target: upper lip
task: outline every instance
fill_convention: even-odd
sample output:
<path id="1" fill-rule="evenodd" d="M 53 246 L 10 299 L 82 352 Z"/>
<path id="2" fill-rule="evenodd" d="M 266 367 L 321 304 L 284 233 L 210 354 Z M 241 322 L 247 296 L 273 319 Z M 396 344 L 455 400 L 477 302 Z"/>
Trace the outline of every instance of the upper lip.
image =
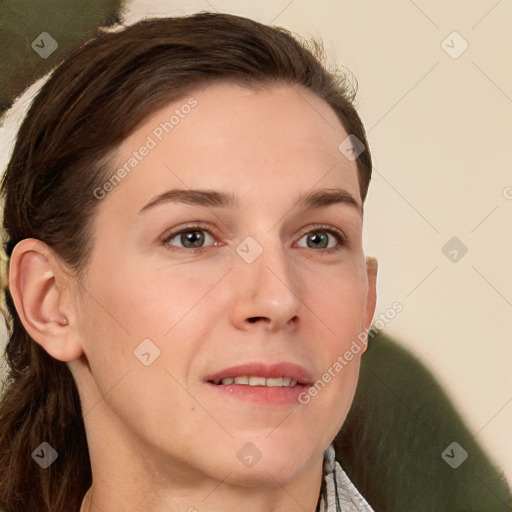
<path id="1" fill-rule="evenodd" d="M 268 378 L 288 377 L 297 381 L 298 384 L 306 385 L 312 383 L 312 376 L 305 368 L 297 364 L 289 362 L 285 362 L 270 364 L 259 362 L 249 362 L 251 363 L 241 364 L 227 368 L 206 377 L 206 381 L 217 383 L 227 378 L 234 378 L 240 376 L 254 376 Z"/>

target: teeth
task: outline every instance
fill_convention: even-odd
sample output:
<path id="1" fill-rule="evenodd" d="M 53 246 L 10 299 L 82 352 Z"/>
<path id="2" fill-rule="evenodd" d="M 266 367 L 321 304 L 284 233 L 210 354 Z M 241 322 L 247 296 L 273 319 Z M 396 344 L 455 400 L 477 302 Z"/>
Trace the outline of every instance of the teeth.
<path id="1" fill-rule="evenodd" d="M 239 376 L 234 378 L 226 378 L 221 380 L 219 384 L 224 385 L 228 385 L 233 384 L 256 386 L 279 387 L 291 387 L 297 385 L 297 380 L 292 379 L 288 377 L 268 378 L 261 377 L 257 376 Z"/>
<path id="2" fill-rule="evenodd" d="M 249 380 L 249 385 L 252 386 L 265 386 L 266 384 L 266 378 L 262 377 L 250 377 Z"/>

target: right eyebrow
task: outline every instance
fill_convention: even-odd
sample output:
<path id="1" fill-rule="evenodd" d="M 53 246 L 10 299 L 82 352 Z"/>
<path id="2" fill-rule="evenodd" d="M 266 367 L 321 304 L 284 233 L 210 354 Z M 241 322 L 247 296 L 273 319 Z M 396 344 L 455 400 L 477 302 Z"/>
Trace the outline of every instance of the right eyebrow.
<path id="1" fill-rule="evenodd" d="M 161 194 L 151 199 L 139 212 L 140 214 L 158 205 L 171 202 L 208 207 L 240 208 L 240 205 L 234 194 L 211 190 L 195 189 L 172 189 Z"/>

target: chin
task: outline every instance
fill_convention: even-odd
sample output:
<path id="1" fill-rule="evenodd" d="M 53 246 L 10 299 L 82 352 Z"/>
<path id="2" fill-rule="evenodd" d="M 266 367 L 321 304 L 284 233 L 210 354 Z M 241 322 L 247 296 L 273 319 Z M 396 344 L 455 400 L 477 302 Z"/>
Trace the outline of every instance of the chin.
<path id="1" fill-rule="evenodd" d="M 254 466 L 246 468 L 238 466 L 233 470 L 228 479 L 229 483 L 245 487 L 269 487 L 284 486 L 296 478 L 307 468 L 307 465 L 286 457 L 279 460 L 265 460 L 261 459 Z"/>
<path id="2" fill-rule="evenodd" d="M 229 480 L 236 484 L 248 487 L 272 487 L 278 485 L 285 485 L 306 470 L 313 464 L 318 463 L 319 457 L 315 452 L 312 441 L 303 440 L 294 443 L 292 439 L 285 440 L 281 436 L 271 441 L 267 438 L 255 436 L 251 442 L 247 436 L 244 440 L 235 442 L 235 460 L 224 460 L 227 466 L 226 473 L 231 472 Z M 319 447 L 320 457 L 323 457 L 323 450 Z M 297 448 L 303 446 L 302 450 Z"/>

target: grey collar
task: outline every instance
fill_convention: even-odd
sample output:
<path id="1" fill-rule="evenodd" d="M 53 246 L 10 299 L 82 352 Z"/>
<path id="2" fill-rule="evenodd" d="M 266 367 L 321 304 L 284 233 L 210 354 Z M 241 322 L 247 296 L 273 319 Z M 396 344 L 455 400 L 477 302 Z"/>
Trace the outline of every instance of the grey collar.
<path id="1" fill-rule="evenodd" d="M 317 512 L 374 512 L 373 510 L 356 488 L 341 467 L 338 461 L 335 460 L 335 451 L 332 443 L 324 453 L 324 476 L 321 490 L 319 506 Z"/>

